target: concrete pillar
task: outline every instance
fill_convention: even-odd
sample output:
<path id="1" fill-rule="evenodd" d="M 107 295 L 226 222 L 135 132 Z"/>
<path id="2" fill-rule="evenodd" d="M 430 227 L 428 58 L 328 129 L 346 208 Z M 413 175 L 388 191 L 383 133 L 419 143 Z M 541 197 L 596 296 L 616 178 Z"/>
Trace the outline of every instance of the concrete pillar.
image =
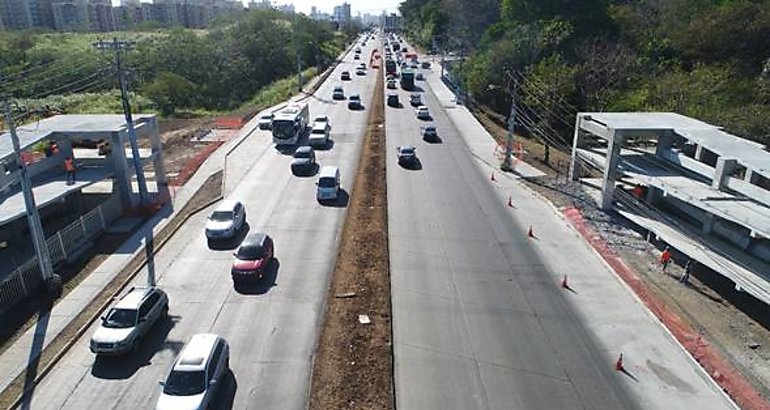
<path id="1" fill-rule="evenodd" d="M 702 162 L 702 157 L 704 150 L 702 145 L 700 144 L 699 143 L 696 147 L 695 151 L 694 158 L 699 161 Z"/>
<path id="2" fill-rule="evenodd" d="M 712 181 L 712 188 L 714 189 L 721 190 L 727 177 L 733 172 L 737 163 L 736 159 L 727 159 L 723 157 L 719 157 L 717 160 L 714 177 Z"/>
<path id="3" fill-rule="evenodd" d="M 134 207 L 132 195 L 131 178 L 125 153 L 125 148 L 120 132 L 113 132 L 110 136 L 110 143 L 111 151 L 109 156 L 111 160 L 114 174 L 114 181 L 113 192 L 116 186 L 124 211 Z"/>
<path id="4" fill-rule="evenodd" d="M 749 183 L 752 184 L 756 184 L 759 178 L 756 176 L 760 175 L 756 173 L 751 169 L 747 168 L 746 171 L 744 178 L 744 181 Z"/>
<path id="5" fill-rule="evenodd" d="M 619 133 L 613 129 L 608 129 L 610 137 L 608 141 L 607 159 L 606 160 L 603 176 L 602 186 L 601 209 L 608 210 L 612 208 L 612 204 L 615 187 L 615 177 L 620 157 L 620 152 L 624 137 Z"/>
<path id="6" fill-rule="evenodd" d="M 159 133 L 159 129 L 156 116 L 149 119 L 151 146 L 153 158 L 153 164 L 158 194 L 160 199 L 170 198 L 168 190 L 168 185 L 163 160 L 162 147 Z"/>
<path id="7" fill-rule="evenodd" d="M 569 176 L 570 180 L 574 181 L 579 179 L 582 171 L 581 166 L 578 160 L 577 153 L 578 148 L 581 148 L 584 139 L 580 127 L 581 120 L 579 115 L 577 115 L 574 131 L 573 143 L 570 166 L 569 171 Z"/>
<path id="8" fill-rule="evenodd" d="M 673 140 L 673 136 L 671 132 L 667 130 L 662 130 L 659 135 L 656 147 L 655 155 L 659 157 L 663 157 L 664 152 L 672 148 Z"/>

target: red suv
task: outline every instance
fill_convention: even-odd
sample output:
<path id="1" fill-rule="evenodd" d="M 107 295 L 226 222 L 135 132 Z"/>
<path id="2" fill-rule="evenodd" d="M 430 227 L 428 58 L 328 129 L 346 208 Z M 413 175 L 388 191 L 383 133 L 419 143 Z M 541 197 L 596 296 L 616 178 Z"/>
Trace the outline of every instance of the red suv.
<path id="1" fill-rule="evenodd" d="M 267 234 L 261 233 L 249 234 L 234 255 L 236 259 L 234 260 L 231 271 L 231 275 L 234 282 L 246 280 L 258 280 L 263 276 L 274 256 L 274 248 L 273 241 Z"/>

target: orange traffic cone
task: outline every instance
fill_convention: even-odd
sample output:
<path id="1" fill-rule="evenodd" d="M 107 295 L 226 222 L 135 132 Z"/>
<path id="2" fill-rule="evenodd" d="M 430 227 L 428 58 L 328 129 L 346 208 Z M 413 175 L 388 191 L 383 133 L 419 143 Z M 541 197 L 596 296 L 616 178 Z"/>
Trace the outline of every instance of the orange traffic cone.
<path id="1" fill-rule="evenodd" d="M 533 238 L 536 236 L 534 235 L 532 226 L 529 226 L 528 233 L 528 237 Z"/>
<path id="2" fill-rule="evenodd" d="M 623 355 L 621 352 L 615 364 L 615 370 L 618 371 L 622 371 L 626 369 L 624 369 L 623 360 Z"/>
<path id="3" fill-rule="evenodd" d="M 569 288 L 568 282 L 567 275 L 564 275 L 562 280 L 561 283 L 561 287 L 567 289 Z"/>
<path id="4" fill-rule="evenodd" d="M 490 180 L 494 182 L 495 181 L 496 181 L 495 173 L 493 171 L 490 176 Z"/>
<path id="5" fill-rule="evenodd" d="M 509 195 L 507 203 L 507 205 L 509 208 L 513 208 L 514 206 L 512 202 L 512 197 Z"/>

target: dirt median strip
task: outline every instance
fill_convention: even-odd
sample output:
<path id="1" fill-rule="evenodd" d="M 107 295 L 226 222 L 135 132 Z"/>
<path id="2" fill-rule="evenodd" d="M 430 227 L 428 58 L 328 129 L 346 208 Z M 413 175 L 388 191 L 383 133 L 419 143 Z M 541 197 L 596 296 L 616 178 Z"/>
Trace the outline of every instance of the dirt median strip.
<path id="1" fill-rule="evenodd" d="M 313 410 L 354 408 L 363 409 L 394 409 L 392 333 L 387 218 L 387 192 L 385 168 L 386 164 L 383 92 L 383 80 L 379 71 L 373 71 L 378 77 L 372 102 L 370 116 L 337 258 L 328 294 L 325 315 L 313 367 L 309 408 Z"/>
<path id="2" fill-rule="evenodd" d="M 13 409 L 21 405 L 24 399 L 47 374 L 83 334 L 99 315 L 134 278 L 142 269 L 147 262 L 144 251 L 136 255 L 115 277 L 50 343 L 40 354 L 37 359 L 32 361 L 28 366 L 0 395 L 0 407 L 9 409 Z M 173 235 L 189 218 L 221 198 L 221 179 L 223 175 L 222 170 L 210 176 L 182 210 L 154 238 L 155 247 L 154 251 L 156 255 Z"/>

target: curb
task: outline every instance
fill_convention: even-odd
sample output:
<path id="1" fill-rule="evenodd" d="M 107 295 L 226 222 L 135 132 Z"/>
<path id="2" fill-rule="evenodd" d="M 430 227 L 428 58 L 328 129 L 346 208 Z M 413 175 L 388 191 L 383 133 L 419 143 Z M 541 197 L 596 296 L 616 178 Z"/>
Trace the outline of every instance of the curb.
<path id="1" fill-rule="evenodd" d="M 82 336 L 85 332 L 96 320 L 99 316 L 109 305 L 113 303 L 116 297 L 123 292 L 126 286 L 130 284 L 146 265 L 148 260 L 144 257 L 145 259 L 119 286 L 117 290 L 110 295 L 99 307 L 91 317 L 86 321 L 54 356 L 36 376 L 31 385 L 21 393 L 7 409 L 14 409 L 20 406 L 25 396 L 36 387 L 39 382 L 44 378 Z M 181 219 L 177 226 L 173 228 L 165 238 L 154 247 L 153 256 L 162 249 L 169 240 L 173 238 L 175 233 L 193 216 L 197 214 L 204 209 L 222 199 L 221 192 L 218 197 L 199 206 Z M 140 254 L 146 254 L 146 252 L 141 252 L 127 263 L 131 263 L 137 258 L 141 258 Z M 43 349 L 38 357 L 42 356 L 46 349 Z M 210 174 L 214 175 L 222 170 Z M 168 223 L 175 222 L 173 220 Z M 16 378 L 21 377 L 21 374 Z"/>
<path id="2" fill-rule="evenodd" d="M 743 409 L 750 410 L 770 409 L 770 403 L 758 393 L 742 374 L 719 353 L 705 337 L 695 330 L 691 324 L 679 315 L 669 309 L 667 305 L 652 294 L 634 271 L 620 257 L 585 221 L 580 211 L 576 208 L 565 208 L 562 213 L 570 222 L 572 226 L 599 255 L 602 259 L 612 270 L 633 292 L 643 303 L 648 310 L 659 320 L 678 343 L 700 366 L 721 389 L 728 396 L 739 406 Z"/>

